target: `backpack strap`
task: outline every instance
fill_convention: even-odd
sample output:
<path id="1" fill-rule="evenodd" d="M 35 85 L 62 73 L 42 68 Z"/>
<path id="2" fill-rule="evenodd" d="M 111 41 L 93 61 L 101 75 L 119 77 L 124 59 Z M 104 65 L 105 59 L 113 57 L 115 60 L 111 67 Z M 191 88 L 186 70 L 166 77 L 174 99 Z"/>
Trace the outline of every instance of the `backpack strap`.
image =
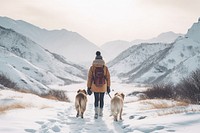
<path id="1" fill-rule="evenodd" d="M 92 81 L 94 81 L 95 74 L 94 71 L 94 66 L 92 66 Z"/>
<path id="2" fill-rule="evenodd" d="M 107 76 L 106 78 L 107 74 L 107 70 L 105 66 L 103 64 L 104 76 L 105 80 L 107 80 Z"/>

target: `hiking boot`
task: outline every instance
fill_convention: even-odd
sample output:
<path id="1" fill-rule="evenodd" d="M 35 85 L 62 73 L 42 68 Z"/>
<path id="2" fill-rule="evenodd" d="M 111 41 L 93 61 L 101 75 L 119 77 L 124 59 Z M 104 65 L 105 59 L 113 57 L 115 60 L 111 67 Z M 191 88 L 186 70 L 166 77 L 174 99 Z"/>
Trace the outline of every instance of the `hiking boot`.
<path id="1" fill-rule="evenodd" d="M 97 119 L 98 117 L 98 107 L 95 107 L 95 113 L 94 118 Z"/>
<path id="2" fill-rule="evenodd" d="M 94 118 L 97 119 L 98 118 L 98 114 L 95 113 Z"/>
<path id="3" fill-rule="evenodd" d="M 102 118 L 103 114 L 103 108 L 100 108 L 99 112 L 99 116 L 101 116 Z"/>

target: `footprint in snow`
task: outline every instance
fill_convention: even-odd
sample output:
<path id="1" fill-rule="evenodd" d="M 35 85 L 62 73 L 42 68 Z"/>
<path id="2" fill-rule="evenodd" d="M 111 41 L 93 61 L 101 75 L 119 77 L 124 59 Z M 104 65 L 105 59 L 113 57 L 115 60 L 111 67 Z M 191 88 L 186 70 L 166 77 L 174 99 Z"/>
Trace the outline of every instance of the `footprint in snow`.
<path id="1" fill-rule="evenodd" d="M 135 117 L 136 116 L 133 115 L 129 116 L 129 119 L 134 119 Z"/>
<path id="2" fill-rule="evenodd" d="M 42 121 L 37 121 L 34 123 L 36 123 L 40 125 L 44 124 L 44 122 Z"/>
<path id="3" fill-rule="evenodd" d="M 176 130 L 165 130 L 168 132 L 176 132 Z"/>
<path id="4" fill-rule="evenodd" d="M 53 119 L 49 119 L 47 120 L 53 123 L 57 121 L 58 120 Z"/>
<path id="5" fill-rule="evenodd" d="M 162 132 L 159 130 L 162 130 L 166 127 L 162 126 L 155 126 L 157 127 L 152 127 L 140 129 L 140 131 L 149 133 L 152 132 L 157 132 L 155 131 L 159 132 L 157 131 Z"/>
<path id="6" fill-rule="evenodd" d="M 136 117 L 137 120 L 141 120 L 146 118 L 148 116 L 142 116 L 133 115 L 129 116 L 129 119 L 134 119 Z M 137 117 L 138 117 L 138 118 L 137 119 Z"/>
<path id="7" fill-rule="evenodd" d="M 124 129 L 130 126 L 131 125 L 126 124 L 128 125 L 122 125 L 123 130 Z"/>
<path id="8" fill-rule="evenodd" d="M 55 132 L 60 132 L 61 130 L 59 129 L 61 128 L 56 125 L 54 125 L 51 129 Z"/>
<path id="9" fill-rule="evenodd" d="M 124 132 L 133 132 L 133 129 L 131 129 L 129 124 L 125 125 L 122 125 L 122 130 L 123 128 Z"/>
<path id="10" fill-rule="evenodd" d="M 136 120 L 141 120 L 146 118 L 148 116 L 141 116 Z"/>
<path id="11" fill-rule="evenodd" d="M 24 129 L 25 131 L 31 133 L 35 133 L 37 131 L 33 129 Z"/>

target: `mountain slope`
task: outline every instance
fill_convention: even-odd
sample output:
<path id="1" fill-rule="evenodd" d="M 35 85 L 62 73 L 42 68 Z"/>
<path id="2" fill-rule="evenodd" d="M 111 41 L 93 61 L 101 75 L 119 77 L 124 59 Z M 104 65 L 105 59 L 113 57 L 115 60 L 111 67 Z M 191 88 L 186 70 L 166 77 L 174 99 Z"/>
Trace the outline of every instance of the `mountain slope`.
<path id="1" fill-rule="evenodd" d="M 67 61 L 64 57 L 51 53 L 43 48 L 39 45 L 32 41 L 28 38 L 12 30 L 0 27 L 0 63 L 1 65 L 0 70 L 0 74 L 3 74 L 17 84 L 19 88 L 30 90 L 36 93 L 45 93 L 48 89 L 47 85 L 56 84 L 65 85 L 63 84 L 68 84 L 76 82 L 83 82 L 86 78 L 86 70 L 82 67 Z"/>
<path id="2" fill-rule="evenodd" d="M 186 35 L 186 39 L 187 38 L 193 39 L 191 40 L 198 42 L 196 43 L 200 43 L 200 18 L 199 18 L 197 23 L 195 23 L 191 26 L 193 27 L 189 29 Z"/>
<path id="3" fill-rule="evenodd" d="M 160 44 L 156 45 L 152 48 L 148 48 L 150 44 L 141 44 L 130 48 L 119 55 L 116 59 L 109 63 L 110 68 L 112 74 L 117 76 L 125 82 L 131 83 L 132 82 L 148 83 L 169 82 L 177 83 L 182 78 L 187 76 L 193 71 L 200 67 L 200 45 L 199 41 L 200 35 L 200 29 L 199 31 L 200 22 L 196 23 L 189 29 L 187 34 L 183 37 L 178 38 L 174 43 L 170 44 Z M 144 52 L 138 48 L 143 46 Z M 133 50 L 135 52 L 129 52 Z M 123 56 L 128 55 L 130 56 Z M 158 48 L 161 47 L 161 49 Z"/>
<path id="4" fill-rule="evenodd" d="M 114 41 L 108 42 L 102 45 L 100 48 L 106 52 L 108 56 L 107 58 L 109 61 L 113 59 L 122 52 L 128 48 L 134 45 L 137 45 L 143 43 L 167 43 L 169 44 L 174 42 L 179 36 L 183 36 L 182 34 L 178 34 L 170 31 L 171 32 L 168 32 L 162 33 L 156 37 L 150 39 L 144 40 L 135 40 L 130 42 L 121 40 Z"/>
<path id="5" fill-rule="evenodd" d="M 117 57 L 115 59 L 108 63 L 109 69 L 110 67 L 110 72 L 114 75 L 121 77 L 123 75 L 124 75 L 123 78 L 126 75 L 132 74 L 133 73 L 142 68 L 140 67 L 145 65 L 143 64 L 152 57 L 155 56 L 156 53 L 172 46 L 169 44 L 165 44 L 157 43 L 153 44 L 143 43 L 145 44 L 135 45 L 123 52 Z"/>
<path id="6" fill-rule="evenodd" d="M 160 34 L 156 37 L 146 40 L 140 40 L 144 42 L 142 43 L 146 42 L 151 43 L 173 43 L 178 37 L 183 36 L 183 34 L 177 33 L 175 33 L 171 31 L 167 32 L 165 32 Z"/>
<path id="7" fill-rule="evenodd" d="M 21 20 L 15 20 L 5 17 L 0 17 L 0 25 L 6 28 L 10 28 L 23 35 L 26 36 L 38 44 L 52 52 L 62 55 L 69 60 L 76 63 L 83 63 L 93 60 L 96 50 L 101 50 L 97 46 L 80 35 L 78 33 L 65 30 L 66 29 L 58 30 L 51 30 L 42 29 L 38 27 L 28 23 Z"/>

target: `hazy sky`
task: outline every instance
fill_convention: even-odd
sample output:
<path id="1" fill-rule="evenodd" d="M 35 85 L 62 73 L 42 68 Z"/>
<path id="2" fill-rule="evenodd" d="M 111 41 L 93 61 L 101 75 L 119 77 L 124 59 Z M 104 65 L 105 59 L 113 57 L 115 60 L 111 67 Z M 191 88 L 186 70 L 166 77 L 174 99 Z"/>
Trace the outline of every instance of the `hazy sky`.
<path id="1" fill-rule="evenodd" d="M 197 21 L 200 16 L 200 0 L 0 0 L 0 16 L 6 16 L 17 20 L 21 19 L 40 27 L 41 28 L 45 28 L 50 30 L 55 29 L 66 29 L 72 31 L 77 32 L 95 44 L 100 45 L 108 41 L 118 40 L 122 40 L 131 41 L 137 39 L 148 39 L 154 37 L 163 32 L 172 31 L 179 33 L 186 33 L 193 23 Z"/>

